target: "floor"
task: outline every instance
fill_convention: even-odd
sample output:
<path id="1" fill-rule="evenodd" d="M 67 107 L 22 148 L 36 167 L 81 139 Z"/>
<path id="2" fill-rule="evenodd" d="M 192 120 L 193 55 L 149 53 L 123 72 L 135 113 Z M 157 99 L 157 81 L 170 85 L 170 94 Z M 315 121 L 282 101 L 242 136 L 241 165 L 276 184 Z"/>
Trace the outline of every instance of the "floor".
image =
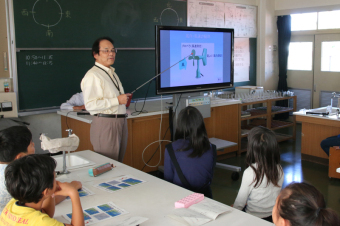
<path id="1" fill-rule="evenodd" d="M 318 164 L 305 161 L 301 161 L 301 155 L 300 151 L 301 143 L 301 125 L 298 124 L 296 132 L 297 136 L 295 141 L 287 141 L 279 143 L 281 155 L 281 163 L 285 175 L 283 187 L 294 181 L 299 182 L 305 181 L 313 185 L 318 189 L 319 189 L 324 196 L 327 203 L 327 206 L 333 209 L 340 215 L 340 179 L 329 179 L 328 174 L 328 166 Z M 227 159 L 218 162 L 232 165 L 241 166 L 242 170 L 240 177 L 237 181 L 232 181 L 231 176 L 232 172 L 221 169 L 215 169 L 212 185 L 213 197 L 216 200 L 229 205 L 233 204 L 241 184 L 243 172 L 245 169 L 245 153 L 240 156 Z"/>

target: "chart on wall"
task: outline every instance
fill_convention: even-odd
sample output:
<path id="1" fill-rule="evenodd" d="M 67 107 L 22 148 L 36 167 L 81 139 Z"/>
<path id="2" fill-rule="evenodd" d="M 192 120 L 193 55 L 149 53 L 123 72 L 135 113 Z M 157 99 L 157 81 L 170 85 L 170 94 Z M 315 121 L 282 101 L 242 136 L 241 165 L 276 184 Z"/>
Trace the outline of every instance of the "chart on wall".
<path id="1" fill-rule="evenodd" d="M 188 0 L 187 16 L 187 20 L 188 26 L 199 27 L 205 27 L 228 28 L 234 28 L 235 32 L 234 36 L 246 38 L 257 37 L 257 29 L 256 25 L 257 17 L 257 7 L 255 6 L 218 2 L 202 1 L 192 0 Z"/>

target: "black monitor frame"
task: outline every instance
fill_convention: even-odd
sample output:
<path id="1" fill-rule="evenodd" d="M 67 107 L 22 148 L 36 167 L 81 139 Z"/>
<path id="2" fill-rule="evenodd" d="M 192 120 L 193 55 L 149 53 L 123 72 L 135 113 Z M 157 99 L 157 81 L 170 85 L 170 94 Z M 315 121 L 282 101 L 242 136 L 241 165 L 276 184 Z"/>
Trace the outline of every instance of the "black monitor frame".
<path id="1" fill-rule="evenodd" d="M 230 78 L 230 82 L 199 85 L 184 86 L 172 87 L 161 88 L 161 81 L 160 77 L 161 75 L 156 78 L 156 95 L 167 94 L 185 93 L 192 92 L 199 92 L 213 90 L 223 89 L 228 88 L 232 88 L 234 85 L 234 29 L 214 28 L 190 27 L 170 26 L 156 25 L 156 36 L 155 41 L 156 39 L 155 45 L 156 44 L 155 48 L 156 58 L 156 74 L 161 73 L 160 68 L 160 30 L 176 30 L 199 31 L 223 32 L 231 32 L 231 46 L 230 67 L 231 71 Z"/>

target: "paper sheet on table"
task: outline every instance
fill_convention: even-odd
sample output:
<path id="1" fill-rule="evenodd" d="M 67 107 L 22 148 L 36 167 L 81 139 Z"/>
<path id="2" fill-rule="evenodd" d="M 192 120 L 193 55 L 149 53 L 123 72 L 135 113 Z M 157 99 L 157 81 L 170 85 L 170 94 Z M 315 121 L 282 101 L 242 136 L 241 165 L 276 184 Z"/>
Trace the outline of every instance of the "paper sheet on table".
<path id="1" fill-rule="evenodd" d="M 86 187 L 83 186 L 82 188 L 78 190 L 79 196 L 80 198 L 88 196 L 94 195 L 95 193 Z M 70 201 L 71 200 L 70 197 L 68 197 L 64 200 L 66 201 Z"/>
<path id="2" fill-rule="evenodd" d="M 188 208 L 182 208 L 176 209 L 167 216 L 169 217 L 190 226 L 195 225 L 202 225 L 208 222 L 216 219 L 219 215 L 223 213 L 227 213 L 232 211 L 232 208 L 224 205 L 222 204 L 209 199 L 204 199 L 204 200 L 196 204 L 192 205 Z"/>
<path id="3" fill-rule="evenodd" d="M 223 213 L 227 213 L 232 211 L 232 208 L 228 207 L 224 205 L 219 204 L 207 199 L 206 199 L 202 201 L 189 207 L 189 209 L 204 215 L 214 220 L 221 214 Z"/>
<path id="4" fill-rule="evenodd" d="M 104 226 L 135 226 L 143 223 L 148 220 L 148 218 L 137 216 L 130 216 L 132 217 L 128 217 L 119 221 L 120 222 L 111 223 Z"/>
<path id="5" fill-rule="evenodd" d="M 130 175 L 125 175 L 118 177 L 107 180 L 104 182 L 92 185 L 95 187 L 110 193 L 135 186 L 146 182 L 146 181 L 139 179 Z"/>
<path id="6" fill-rule="evenodd" d="M 199 213 L 189 209 L 183 208 L 179 208 L 181 209 L 176 209 L 172 211 L 168 216 L 167 214 L 168 217 L 178 221 L 186 225 L 193 226 L 197 226 L 202 225 L 208 222 L 212 221 L 213 220 Z"/>
<path id="7" fill-rule="evenodd" d="M 121 215 L 123 215 L 129 213 L 125 210 L 119 207 L 113 203 L 111 202 L 107 202 L 109 203 L 106 203 L 89 208 L 83 208 L 83 210 L 85 225 L 90 225 L 101 222 L 105 220 L 111 219 Z M 72 217 L 72 213 L 62 215 L 65 219 L 71 222 Z"/>

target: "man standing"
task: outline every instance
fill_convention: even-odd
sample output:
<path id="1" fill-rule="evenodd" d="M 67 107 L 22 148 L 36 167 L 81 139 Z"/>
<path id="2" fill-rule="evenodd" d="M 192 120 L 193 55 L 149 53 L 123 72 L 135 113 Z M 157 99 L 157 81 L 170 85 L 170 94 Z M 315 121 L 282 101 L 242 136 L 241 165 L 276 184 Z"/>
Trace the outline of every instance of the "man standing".
<path id="1" fill-rule="evenodd" d="M 89 111 L 91 115 L 94 115 L 91 125 L 90 134 L 90 139 L 95 151 L 105 156 L 122 162 L 126 151 L 128 131 L 127 132 L 126 105 L 130 94 L 124 94 L 124 90 L 115 70 L 111 65 L 114 64 L 117 51 L 114 47 L 112 38 L 104 37 L 96 40 L 92 47 L 92 53 L 95 60 L 95 64 L 86 74 L 82 80 L 81 84 L 81 88 L 83 92 L 85 106 L 87 111 Z"/>

